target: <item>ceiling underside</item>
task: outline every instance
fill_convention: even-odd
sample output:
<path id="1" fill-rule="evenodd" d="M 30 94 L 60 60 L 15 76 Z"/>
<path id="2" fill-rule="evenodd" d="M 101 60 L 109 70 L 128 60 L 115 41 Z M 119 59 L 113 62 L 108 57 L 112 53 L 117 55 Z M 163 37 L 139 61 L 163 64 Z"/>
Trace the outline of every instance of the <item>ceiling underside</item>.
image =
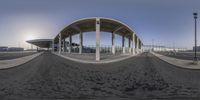
<path id="1" fill-rule="evenodd" d="M 41 48 L 50 48 L 52 43 L 52 39 L 35 39 L 37 40 L 32 40 L 26 41 L 31 44 L 32 44 Z"/>

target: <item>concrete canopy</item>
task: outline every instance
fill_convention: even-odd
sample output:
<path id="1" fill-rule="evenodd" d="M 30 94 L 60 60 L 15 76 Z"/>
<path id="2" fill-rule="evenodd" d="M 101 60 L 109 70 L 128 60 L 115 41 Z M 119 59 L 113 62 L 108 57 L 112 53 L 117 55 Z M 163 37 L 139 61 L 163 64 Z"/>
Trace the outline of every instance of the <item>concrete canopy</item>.
<path id="1" fill-rule="evenodd" d="M 29 40 L 25 42 L 32 44 L 41 48 L 51 48 L 52 42 L 54 40 L 50 39 L 36 39 L 32 40 Z"/>
<path id="2" fill-rule="evenodd" d="M 62 36 L 62 40 L 64 38 L 70 37 L 68 36 L 78 34 L 81 32 L 83 33 L 84 32 L 88 32 L 95 31 L 96 29 L 96 18 L 99 18 L 100 20 L 100 31 L 104 32 L 108 32 L 113 33 L 113 32 L 119 35 L 124 36 L 127 38 L 133 39 L 132 38 L 133 33 L 134 34 L 136 39 L 137 37 L 135 33 L 129 26 L 117 20 L 109 18 L 99 17 L 91 17 L 89 18 L 85 18 L 78 20 L 75 21 L 68 25 L 60 32 Z M 57 35 L 54 40 L 55 43 L 58 43 L 59 41 L 59 35 Z"/>

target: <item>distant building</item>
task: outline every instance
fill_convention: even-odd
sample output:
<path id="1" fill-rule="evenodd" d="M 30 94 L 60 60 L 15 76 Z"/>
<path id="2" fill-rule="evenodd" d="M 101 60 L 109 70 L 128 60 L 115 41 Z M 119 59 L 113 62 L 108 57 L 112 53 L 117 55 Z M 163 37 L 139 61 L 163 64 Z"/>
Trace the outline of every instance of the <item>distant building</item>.
<path id="1" fill-rule="evenodd" d="M 166 51 L 166 47 L 165 46 L 161 46 L 155 45 L 154 46 L 150 45 L 144 45 L 143 47 L 144 51 Z"/>
<path id="2" fill-rule="evenodd" d="M 0 52 L 4 52 L 15 51 L 24 51 L 24 48 L 18 47 L 10 47 L 4 46 L 0 46 Z"/>
<path id="3" fill-rule="evenodd" d="M 26 49 L 26 51 L 37 51 L 37 49 Z"/>
<path id="4" fill-rule="evenodd" d="M 0 52 L 5 51 L 9 50 L 8 49 L 8 47 L 6 46 L 1 46 L 0 48 Z"/>
<path id="5" fill-rule="evenodd" d="M 24 48 L 18 47 L 9 47 L 7 51 L 24 51 Z"/>
<path id="6" fill-rule="evenodd" d="M 200 46 L 197 46 L 197 51 L 200 52 Z M 195 51 L 195 47 L 193 47 L 193 51 Z"/>

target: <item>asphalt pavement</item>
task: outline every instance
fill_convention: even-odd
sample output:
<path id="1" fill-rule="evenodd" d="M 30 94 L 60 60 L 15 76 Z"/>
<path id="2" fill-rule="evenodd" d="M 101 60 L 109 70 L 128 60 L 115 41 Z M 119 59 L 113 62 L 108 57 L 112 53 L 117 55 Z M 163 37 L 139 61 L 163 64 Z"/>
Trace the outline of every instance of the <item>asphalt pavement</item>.
<path id="1" fill-rule="evenodd" d="M 82 99 L 113 100 L 121 100 L 154 99 L 182 100 L 200 99 L 200 70 L 192 70 L 182 69 L 175 66 L 169 64 L 161 60 L 149 53 L 143 53 L 140 55 L 118 62 L 106 64 L 87 64 L 79 63 L 64 59 L 50 53 L 45 53 L 27 63 L 17 67 L 9 69 L 4 70 L 0 70 L 0 100 L 38 100 L 71 99 Z"/>

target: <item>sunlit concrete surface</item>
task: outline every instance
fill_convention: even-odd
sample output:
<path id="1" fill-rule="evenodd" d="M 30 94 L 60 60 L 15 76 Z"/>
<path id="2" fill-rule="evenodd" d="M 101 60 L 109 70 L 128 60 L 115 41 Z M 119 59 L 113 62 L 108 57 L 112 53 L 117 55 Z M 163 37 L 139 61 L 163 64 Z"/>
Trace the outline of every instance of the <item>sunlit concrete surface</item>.
<path id="1" fill-rule="evenodd" d="M 64 58 L 70 60 L 82 63 L 91 63 L 96 64 L 109 63 L 121 61 L 129 58 L 135 56 L 137 56 L 139 53 L 135 55 L 125 54 L 114 54 L 116 55 L 110 54 L 101 54 L 101 58 L 100 61 L 96 61 L 95 58 L 95 54 L 93 53 L 82 53 L 81 55 L 76 53 L 63 53 L 59 54 L 58 52 L 54 52 L 52 53 L 56 55 Z"/>
<path id="2" fill-rule="evenodd" d="M 18 58 L 30 55 L 37 53 L 36 51 L 20 51 L 16 52 L 0 52 L 0 60 L 9 60 Z"/>
<path id="3" fill-rule="evenodd" d="M 156 52 L 156 53 L 166 56 L 175 58 L 185 60 L 193 60 L 194 58 L 194 52 L 184 52 L 186 51 L 182 52 L 178 52 L 168 51 L 164 51 L 160 52 Z M 197 56 L 199 60 L 200 58 L 200 52 L 197 52 Z"/>
<path id="4" fill-rule="evenodd" d="M 198 64 L 193 64 L 193 61 L 191 60 L 184 60 L 175 58 L 162 55 L 157 53 L 151 52 L 153 54 L 157 57 L 164 61 L 165 61 L 171 64 L 182 68 L 193 69 L 200 69 L 200 65 Z"/>
<path id="5" fill-rule="evenodd" d="M 0 69 L 5 69 L 10 68 L 21 65 L 22 64 L 26 63 L 31 60 L 42 54 L 43 53 L 38 53 L 34 54 L 22 57 L 10 60 L 0 60 Z"/>

